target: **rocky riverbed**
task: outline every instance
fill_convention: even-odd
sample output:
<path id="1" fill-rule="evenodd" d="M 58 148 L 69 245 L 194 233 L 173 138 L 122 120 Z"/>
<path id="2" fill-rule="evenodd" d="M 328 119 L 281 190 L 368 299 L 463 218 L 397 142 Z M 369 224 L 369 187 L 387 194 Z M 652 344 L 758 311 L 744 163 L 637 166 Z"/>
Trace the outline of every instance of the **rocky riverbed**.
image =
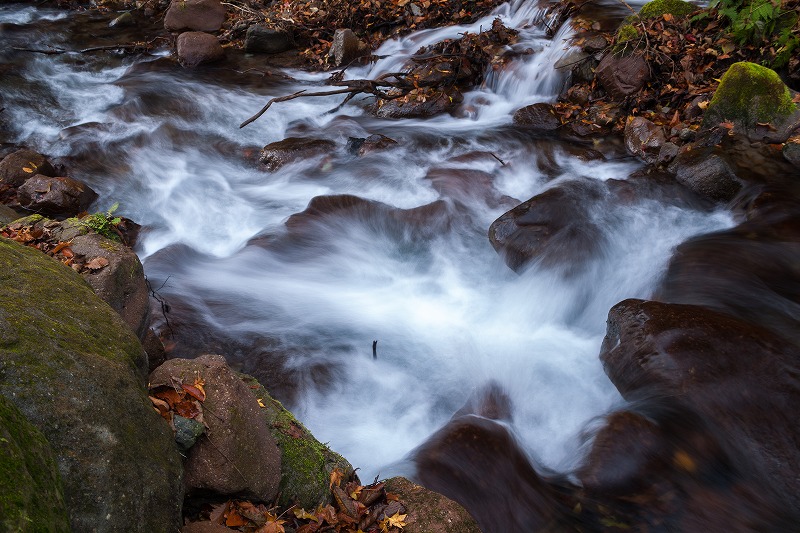
<path id="1" fill-rule="evenodd" d="M 299 2 L 288 4 L 178 0 L 167 2 L 58 3 L 66 11 L 16 4 L 3 10 L 0 118 L 0 257 L 4 279 L 0 307 L 0 438 L 0 526 L 9 531 L 488 531 L 791 531 L 800 516 L 800 439 L 791 409 L 798 403 L 798 230 L 795 219 L 800 198 L 800 113 L 798 93 L 797 17 L 784 20 L 785 47 L 738 40 L 719 13 L 681 2 L 652 1 L 634 15 L 624 5 L 425 2 L 373 3 Z M 360 480 L 357 467 L 314 436 L 281 402 L 297 407 L 321 432 L 344 421 L 336 442 L 364 441 L 404 477 Z M 268 143 L 214 131 L 201 105 L 216 98 L 213 118 L 241 104 L 238 115 Z M 93 107 L 104 95 L 75 96 L 77 71 L 118 72 L 106 91 L 121 89 L 125 97 Z M 557 382 L 568 373 L 575 412 L 530 391 Z M 500 304 L 470 323 L 471 286 L 486 283 Z M 195 187 L 203 207 L 167 204 L 171 218 L 154 216 L 154 206 Z M 353 331 L 361 328 L 386 335 L 360 360 Z M 554 35 L 552 78 L 525 70 L 547 54 Z M 228 166 L 205 175 L 194 152 L 213 154 Z M 511 98 L 502 81 L 513 74 L 525 80 L 524 99 Z M 305 293 L 334 284 L 339 292 L 305 306 Z M 81 98 L 91 116 L 61 117 L 76 108 L 62 98 Z M 586 351 L 607 375 L 599 377 L 576 355 Z M 228 231 L 227 199 L 233 190 L 238 211 Z M 450 328 L 462 338 L 426 337 L 429 331 Z M 379 438 L 361 428 L 373 421 L 388 429 Z M 61 88 L 43 90 L 38 67 Z M 359 304 L 369 306 L 368 320 L 351 321 Z M 51 55 L 70 67 L 66 74 L 44 62 Z M 270 222 L 249 223 L 265 203 Z M 449 33 L 430 30 L 451 22 L 467 25 Z M 459 271 L 445 258 L 484 266 Z M 443 292 L 455 305 L 426 299 Z M 604 338 L 595 317 L 608 314 Z M 446 282 L 453 277 L 467 280 L 452 291 Z M 273 100 L 262 115 L 253 104 Z M 408 303 L 393 313 L 389 300 Z"/>

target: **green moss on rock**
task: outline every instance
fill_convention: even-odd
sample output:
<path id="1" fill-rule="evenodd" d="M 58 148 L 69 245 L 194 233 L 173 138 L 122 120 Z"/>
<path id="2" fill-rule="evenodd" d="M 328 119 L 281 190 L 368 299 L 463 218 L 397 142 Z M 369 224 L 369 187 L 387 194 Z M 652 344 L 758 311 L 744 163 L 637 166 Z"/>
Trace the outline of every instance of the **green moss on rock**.
<path id="1" fill-rule="evenodd" d="M 637 38 L 639 35 L 638 30 L 631 24 L 624 24 L 618 29 L 616 39 L 618 43 L 628 41 Z"/>
<path id="2" fill-rule="evenodd" d="M 169 429 L 152 409 L 144 387 L 145 356 L 141 345 L 116 312 L 95 295 L 86 282 L 70 268 L 34 249 L 0 238 L 0 285 L 3 291 L 0 310 L 0 393 L 10 399 L 45 436 L 56 454 L 72 528 L 77 531 L 176 531 L 180 522 L 182 468 Z"/>
<path id="3" fill-rule="evenodd" d="M 639 12 L 639 16 L 644 19 L 653 18 L 668 14 L 678 17 L 684 17 L 696 11 L 698 7 L 690 3 L 683 0 L 653 0 L 642 6 Z"/>
<path id="4" fill-rule="evenodd" d="M 305 509 L 313 509 L 318 505 L 332 500 L 329 488 L 330 474 L 335 468 L 339 468 L 346 476 L 353 472 L 353 468 L 347 460 L 321 443 L 278 401 L 272 398 L 264 387 L 253 377 L 242 374 L 242 379 L 249 387 L 251 391 L 264 406 L 263 411 L 268 420 L 269 426 L 281 452 L 281 477 L 279 502 L 282 506 L 294 503 Z"/>
<path id="5" fill-rule="evenodd" d="M 41 432 L 28 422 L 22 413 L 5 396 L 0 396 L 0 532 L 70 532 L 69 519 L 66 510 L 62 485 L 55 458 L 49 444 Z"/>
<path id="6" fill-rule="evenodd" d="M 732 65 L 724 75 L 706 111 L 703 123 L 703 127 L 712 127 L 724 121 L 729 121 L 746 129 L 751 129 L 759 123 L 767 123 L 780 124 L 797 111 L 788 88 L 773 70 L 754 63 L 740 62 Z"/>

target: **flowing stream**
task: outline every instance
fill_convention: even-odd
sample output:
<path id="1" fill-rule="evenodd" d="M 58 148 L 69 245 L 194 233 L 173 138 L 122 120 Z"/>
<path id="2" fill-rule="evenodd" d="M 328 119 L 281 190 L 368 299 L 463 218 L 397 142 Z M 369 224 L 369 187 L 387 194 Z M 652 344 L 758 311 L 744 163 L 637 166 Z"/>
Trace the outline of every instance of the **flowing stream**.
<path id="1" fill-rule="evenodd" d="M 327 75 L 301 72 L 237 73 L 223 67 L 189 72 L 172 63 L 168 50 L 137 58 L 111 53 L 49 55 L 11 50 L 11 46 L 77 49 L 114 33 L 62 12 L 16 5 L 0 5 L 1 142 L 33 148 L 64 164 L 70 175 L 89 184 L 101 195 L 93 210 L 104 210 L 119 201 L 119 212 L 144 226 L 137 248 L 151 284 L 173 308 L 173 327 L 186 331 L 173 356 L 226 349 L 234 366 L 264 379 L 319 439 L 347 457 L 365 480 L 403 469 L 403 458 L 451 417 L 473 390 L 494 381 L 507 392 L 514 406 L 513 429 L 528 453 L 545 466 L 566 472 L 580 459 L 583 430 L 622 401 L 604 373 L 597 356 L 609 307 L 627 297 L 647 298 L 663 272 L 674 247 L 688 237 L 732 225 L 728 213 L 689 210 L 654 201 L 592 213 L 604 232 L 602 254 L 579 269 L 532 267 L 518 275 L 509 269 L 487 240 L 488 225 L 511 207 L 567 179 L 624 179 L 640 165 L 610 142 L 597 146 L 609 159 L 584 162 L 582 145 L 534 135 L 512 124 L 511 112 L 527 104 L 555 100 L 565 81 L 552 65 L 565 52 L 568 26 L 547 39 L 535 2 L 517 0 L 496 10 L 507 25 L 521 29 L 519 50 L 530 49 L 469 94 L 456 113 L 429 119 L 388 120 L 371 117 L 363 100 L 326 115 L 342 97 L 306 98 L 276 104 L 260 119 L 242 130 L 237 126 L 271 98 L 304 89 L 320 90 Z M 472 25 L 425 31 L 385 44 L 376 54 L 388 56 L 375 64 L 350 70 L 349 77 L 373 77 L 396 69 L 420 46 L 490 26 L 494 15 Z M 270 174 L 254 163 L 261 146 L 291 136 L 330 139 L 339 147 L 328 154 L 288 165 Z M 287 230 L 287 218 L 304 210 L 314 196 L 354 194 L 374 207 L 305 220 L 300 236 Z M 378 133 L 398 141 L 397 146 L 358 157 L 346 148 L 348 140 Z"/>

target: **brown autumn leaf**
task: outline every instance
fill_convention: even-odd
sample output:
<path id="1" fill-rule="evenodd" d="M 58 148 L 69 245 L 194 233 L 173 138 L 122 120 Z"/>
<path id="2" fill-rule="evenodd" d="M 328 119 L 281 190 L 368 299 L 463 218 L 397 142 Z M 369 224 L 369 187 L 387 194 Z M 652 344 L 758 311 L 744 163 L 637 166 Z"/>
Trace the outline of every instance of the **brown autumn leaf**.
<path id="1" fill-rule="evenodd" d="M 191 396 L 201 402 L 203 402 L 206 397 L 205 392 L 201 385 L 200 387 L 194 385 L 182 384 L 181 386 L 184 391 Z"/>
<path id="2" fill-rule="evenodd" d="M 152 395 L 165 401 L 174 409 L 175 405 L 179 403 L 184 400 L 185 394 L 181 393 L 170 387 L 162 387 L 158 390 L 152 391 Z"/>
<path id="3" fill-rule="evenodd" d="M 237 509 L 233 508 L 228 510 L 227 514 L 225 516 L 225 525 L 229 527 L 235 527 L 244 526 L 248 524 L 248 520 L 239 513 Z"/>
<path id="4" fill-rule="evenodd" d="M 105 267 L 109 265 L 109 261 L 106 257 L 99 256 L 92 259 L 84 265 L 85 267 L 92 271 L 100 270 Z"/>
<path id="5" fill-rule="evenodd" d="M 303 520 L 308 520 L 319 521 L 318 517 L 312 514 L 307 512 L 304 508 L 294 508 L 293 513 L 298 519 Z"/>
<path id="6" fill-rule="evenodd" d="M 286 521 L 280 520 L 279 521 L 269 522 L 266 523 L 255 531 L 255 533 L 285 533 L 285 530 L 282 524 Z"/>
<path id="7" fill-rule="evenodd" d="M 201 409 L 198 403 L 193 399 L 187 399 L 177 403 L 173 406 L 176 413 L 182 417 L 192 419 L 197 417 L 201 414 Z"/>
<path id="8" fill-rule="evenodd" d="M 170 407 L 168 403 L 161 399 L 153 396 L 148 396 L 151 402 L 156 410 L 160 415 L 165 417 L 165 418 L 169 419 L 168 414 L 170 410 Z"/>
<path id="9" fill-rule="evenodd" d="M 337 523 L 336 512 L 332 505 L 329 504 L 324 507 L 320 506 L 315 512 L 320 522 L 326 522 L 330 525 L 334 525 Z"/>

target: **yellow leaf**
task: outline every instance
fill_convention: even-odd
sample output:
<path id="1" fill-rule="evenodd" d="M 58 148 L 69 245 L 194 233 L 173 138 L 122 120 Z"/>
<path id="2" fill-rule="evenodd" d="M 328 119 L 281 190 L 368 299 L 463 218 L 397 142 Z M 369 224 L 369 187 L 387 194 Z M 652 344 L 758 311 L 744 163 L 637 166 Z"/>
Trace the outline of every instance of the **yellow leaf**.
<path id="1" fill-rule="evenodd" d="M 259 405 L 261 408 L 265 408 L 266 407 L 264 403 L 262 398 L 258 398 L 257 401 Z"/>
<path id="2" fill-rule="evenodd" d="M 402 528 L 407 525 L 404 521 L 408 514 L 400 514 L 398 510 L 394 515 L 381 520 L 379 524 L 381 529 L 384 533 L 388 533 L 388 529 L 391 527 Z"/>
<path id="3" fill-rule="evenodd" d="M 308 520 L 312 520 L 316 522 L 320 522 L 319 521 L 318 517 L 308 512 L 301 508 L 296 508 L 292 510 L 294 514 L 298 519 L 304 520 L 306 519 Z"/>
<path id="4" fill-rule="evenodd" d="M 34 171 L 34 169 L 27 167 L 23 167 L 22 170 L 27 173 L 33 173 Z"/>

